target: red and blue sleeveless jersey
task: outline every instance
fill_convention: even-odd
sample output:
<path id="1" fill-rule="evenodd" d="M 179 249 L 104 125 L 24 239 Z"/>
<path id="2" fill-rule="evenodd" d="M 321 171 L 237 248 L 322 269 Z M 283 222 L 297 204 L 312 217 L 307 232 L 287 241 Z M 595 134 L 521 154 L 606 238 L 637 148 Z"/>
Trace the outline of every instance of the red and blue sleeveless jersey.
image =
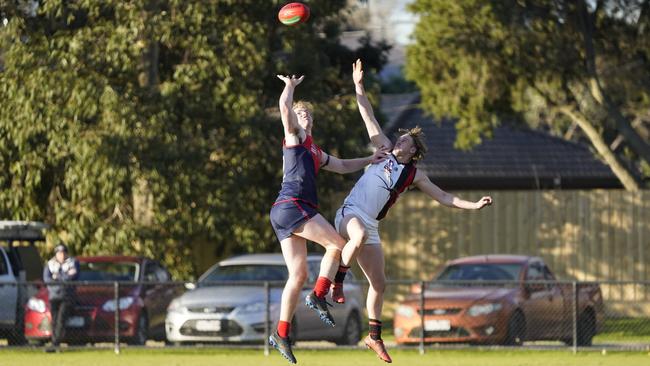
<path id="1" fill-rule="evenodd" d="M 321 149 L 314 143 L 311 136 L 307 136 L 304 142 L 298 145 L 287 146 L 283 140 L 283 177 L 281 189 L 275 203 L 285 201 L 298 200 L 306 202 L 314 206 L 318 206 L 316 179 L 320 166 Z"/>

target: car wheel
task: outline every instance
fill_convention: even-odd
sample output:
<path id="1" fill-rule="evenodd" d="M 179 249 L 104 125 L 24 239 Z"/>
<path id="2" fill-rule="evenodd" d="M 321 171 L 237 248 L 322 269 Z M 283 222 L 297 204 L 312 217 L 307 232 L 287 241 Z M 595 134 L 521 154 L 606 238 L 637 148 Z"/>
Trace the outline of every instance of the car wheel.
<path id="1" fill-rule="evenodd" d="M 520 346 L 523 344 L 525 336 L 526 331 L 525 318 L 521 312 L 518 311 L 513 314 L 508 323 L 508 328 L 506 338 L 504 342 L 505 345 Z"/>
<path id="2" fill-rule="evenodd" d="M 8 345 L 13 346 L 17 346 L 26 345 L 28 342 L 24 335 L 24 317 L 23 313 L 20 309 L 16 311 L 16 316 L 17 322 L 16 320 L 15 328 L 11 331 L 9 333 L 7 337 L 7 341 Z"/>
<path id="3" fill-rule="evenodd" d="M 579 316 L 577 327 L 577 346 L 587 347 L 592 345 L 592 340 L 596 333 L 596 323 L 595 318 L 591 311 L 588 310 Z"/>
<path id="4" fill-rule="evenodd" d="M 340 339 L 339 339 L 334 342 L 338 345 L 357 345 L 361 338 L 361 324 L 359 316 L 356 311 L 352 311 L 348 317 L 346 323 L 343 334 Z"/>
<path id="5" fill-rule="evenodd" d="M 128 344 L 135 345 L 145 345 L 148 338 L 148 321 L 146 313 L 142 312 L 137 322 L 137 327 L 135 336 L 131 340 Z"/>
<path id="6" fill-rule="evenodd" d="M 25 345 L 27 344 L 27 340 L 25 339 L 23 335 L 17 332 L 11 332 L 7 337 L 7 344 L 10 346 L 20 346 Z"/>

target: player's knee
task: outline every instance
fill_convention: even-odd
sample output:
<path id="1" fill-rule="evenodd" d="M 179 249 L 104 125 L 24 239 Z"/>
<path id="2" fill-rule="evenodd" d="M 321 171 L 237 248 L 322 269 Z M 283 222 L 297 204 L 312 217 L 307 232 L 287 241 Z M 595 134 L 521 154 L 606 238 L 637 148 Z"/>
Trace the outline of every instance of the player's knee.
<path id="1" fill-rule="evenodd" d="M 367 239 L 367 234 L 366 236 L 364 232 L 364 235 L 359 236 L 354 238 L 353 242 L 356 247 L 359 248 L 365 243 Z"/>
<path id="2" fill-rule="evenodd" d="M 326 247 L 327 252 L 328 251 L 338 251 L 340 252 L 343 248 L 345 246 L 346 242 L 341 236 L 338 235 L 332 239 L 331 243 Z"/>
<path id="3" fill-rule="evenodd" d="M 292 271 L 294 272 L 289 274 L 289 281 L 292 285 L 297 286 L 303 286 L 308 277 L 306 269 L 299 269 L 301 270 Z"/>
<path id="4" fill-rule="evenodd" d="M 341 259 L 342 247 L 332 245 L 334 246 L 332 246 L 327 247 L 327 248 L 324 256 L 330 258 L 337 261 Z"/>

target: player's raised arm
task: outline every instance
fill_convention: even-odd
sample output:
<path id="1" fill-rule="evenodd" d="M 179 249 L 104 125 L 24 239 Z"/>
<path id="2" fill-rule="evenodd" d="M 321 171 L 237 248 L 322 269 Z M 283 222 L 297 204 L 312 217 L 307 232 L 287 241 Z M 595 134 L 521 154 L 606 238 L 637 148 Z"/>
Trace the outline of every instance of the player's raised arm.
<path id="1" fill-rule="evenodd" d="M 383 132 L 376 119 L 371 105 L 366 95 L 363 83 L 363 77 L 362 62 L 358 59 L 353 65 L 353 79 L 355 87 L 356 98 L 360 113 L 364 122 L 372 144 L 377 148 L 384 148 L 388 149 L 392 148 L 392 144 L 390 140 Z"/>
<path id="2" fill-rule="evenodd" d="M 492 204 L 492 198 L 489 196 L 485 196 L 476 202 L 466 201 L 450 193 L 444 191 L 432 182 L 430 181 L 425 172 L 418 170 L 415 177 L 414 184 L 422 191 L 443 205 L 448 207 L 473 210 L 477 210 Z"/>
<path id="3" fill-rule="evenodd" d="M 303 140 L 305 135 L 304 129 L 299 125 L 297 116 L 293 110 L 293 94 L 296 86 L 303 82 L 304 76 L 297 78 L 295 75 L 291 76 L 277 75 L 277 77 L 285 83 L 285 86 L 279 100 L 279 106 L 281 118 L 285 133 L 285 138 L 288 138 L 292 136 L 296 136 Z"/>

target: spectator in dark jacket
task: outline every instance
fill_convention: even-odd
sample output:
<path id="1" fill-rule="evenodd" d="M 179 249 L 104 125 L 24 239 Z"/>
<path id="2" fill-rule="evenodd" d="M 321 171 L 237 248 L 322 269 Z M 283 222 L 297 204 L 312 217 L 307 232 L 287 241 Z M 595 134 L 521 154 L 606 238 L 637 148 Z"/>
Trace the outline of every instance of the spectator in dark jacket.
<path id="1" fill-rule="evenodd" d="M 68 255 L 68 250 L 66 244 L 60 243 L 55 248 L 55 256 L 49 260 L 44 268 L 43 277 L 44 282 L 48 285 L 48 289 L 50 308 L 52 319 L 52 342 L 54 346 L 58 345 L 63 336 L 67 317 L 75 301 L 75 290 L 74 286 L 63 284 L 66 282 L 77 280 L 79 273 L 79 263 L 75 258 Z"/>

